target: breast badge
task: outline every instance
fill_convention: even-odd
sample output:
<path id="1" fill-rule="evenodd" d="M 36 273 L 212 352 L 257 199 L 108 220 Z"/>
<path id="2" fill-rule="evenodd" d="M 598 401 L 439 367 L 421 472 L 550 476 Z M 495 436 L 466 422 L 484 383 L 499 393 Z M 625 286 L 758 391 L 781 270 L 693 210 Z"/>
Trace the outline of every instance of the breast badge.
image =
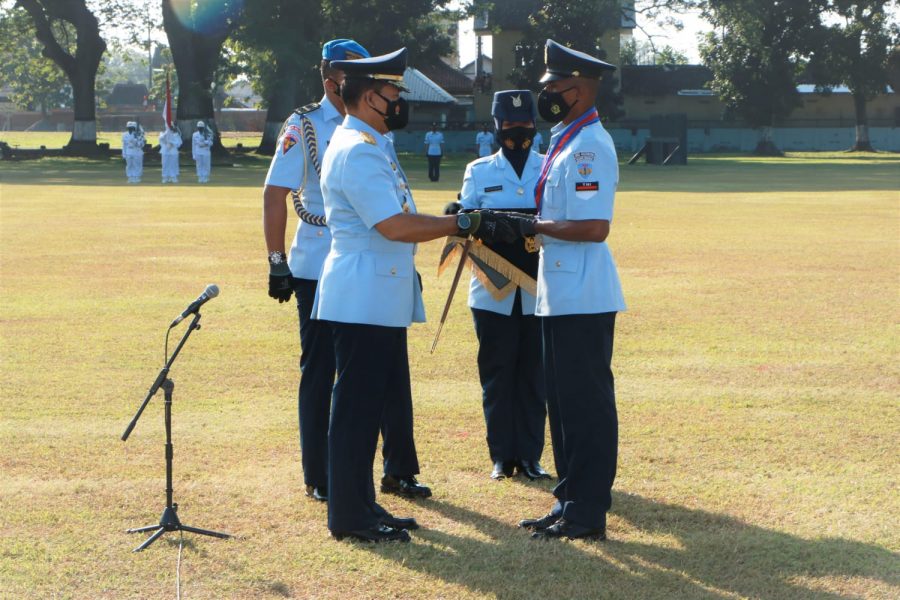
<path id="1" fill-rule="evenodd" d="M 585 162 L 577 164 L 577 171 L 581 176 L 586 177 L 592 173 L 592 163 Z"/>

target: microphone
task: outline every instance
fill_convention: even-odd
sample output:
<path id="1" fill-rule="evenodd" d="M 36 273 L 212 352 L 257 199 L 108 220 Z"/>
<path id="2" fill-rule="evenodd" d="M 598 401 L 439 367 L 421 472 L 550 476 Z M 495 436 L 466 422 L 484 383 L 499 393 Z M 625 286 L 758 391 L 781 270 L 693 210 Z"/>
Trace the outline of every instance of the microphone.
<path id="1" fill-rule="evenodd" d="M 219 289 L 217 285 L 213 284 L 209 284 L 201 295 L 193 302 L 177 317 L 173 321 L 170 326 L 170 329 L 178 324 L 191 314 L 196 313 L 203 304 L 219 295 Z"/>

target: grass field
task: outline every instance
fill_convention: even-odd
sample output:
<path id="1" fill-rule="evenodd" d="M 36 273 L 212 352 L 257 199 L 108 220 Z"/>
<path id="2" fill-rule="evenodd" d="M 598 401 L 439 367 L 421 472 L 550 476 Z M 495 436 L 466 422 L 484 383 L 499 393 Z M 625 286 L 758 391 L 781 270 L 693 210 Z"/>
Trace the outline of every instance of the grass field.
<path id="1" fill-rule="evenodd" d="M 0 141 L 5 142 L 14 148 L 31 149 L 37 149 L 44 145 L 47 149 L 58 149 L 64 147 L 69 141 L 71 136 L 70 132 L 35 132 L 13 131 L 0 131 Z M 261 138 L 261 133 L 247 132 L 222 132 L 222 141 L 224 146 L 229 148 L 236 147 L 240 142 L 245 147 L 253 148 L 257 146 Z M 98 135 L 98 143 L 108 143 L 111 148 L 122 148 L 122 131 L 105 132 L 101 131 Z M 151 129 L 146 131 L 146 141 L 154 146 L 158 144 L 158 130 Z"/>
<path id="2" fill-rule="evenodd" d="M 65 159 L 0 164 L 0 320 L 2 416 L 0 426 L 0 598 L 173 598 L 179 537 L 169 533 L 142 555 L 129 552 L 142 540 L 123 530 L 157 521 L 164 503 L 162 397 L 153 399 L 127 444 L 118 440 L 163 362 L 163 329 L 211 281 L 222 287 L 174 368 L 175 497 L 183 523 L 238 534 L 231 542 L 185 535 L 180 575 L 183 598 L 591 599 L 596 598 L 900 598 L 900 497 L 898 493 L 900 260 L 900 156 L 832 154 L 771 159 L 708 156 L 682 168 L 624 167 L 610 240 L 630 309 L 619 317 L 614 361 L 620 420 L 620 462 L 607 543 L 532 543 L 514 523 L 547 511 L 552 484 L 490 480 L 471 320 L 460 293 L 435 356 L 427 353 L 451 277 L 435 278 L 438 242 L 421 245 L 418 258 L 430 321 L 409 330 L 421 479 L 434 487 L 435 497 L 419 503 L 383 496 L 386 508 L 423 524 L 409 545 L 366 546 L 332 541 L 325 526 L 325 507 L 303 497 L 296 424 L 297 342 L 296 310 L 268 299 L 259 205 L 266 161 L 249 156 L 213 171 L 211 185 L 158 186 L 158 167 L 148 169 L 143 185 L 126 187 L 120 162 Z M 451 158 L 439 183 L 426 182 L 420 157 L 405 158 L 420 210 L 433 213 L 455 196 L 465 159 Z M 553 467 L 548 440 L 543 463 Z"/>

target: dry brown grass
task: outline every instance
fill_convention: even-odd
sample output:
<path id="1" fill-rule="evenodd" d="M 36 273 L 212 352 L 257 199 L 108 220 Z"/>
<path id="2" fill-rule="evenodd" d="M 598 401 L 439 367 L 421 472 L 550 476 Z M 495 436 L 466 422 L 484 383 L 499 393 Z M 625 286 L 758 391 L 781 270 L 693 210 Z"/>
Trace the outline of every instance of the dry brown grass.
<path id="1" fill-rule="evenodd" d="M 549 484 L 490 481 L 474 356 L 475 342 L 463 295 L 458 297 L 436 356 L 427 353 L 450 278 L 435 279 L 436 243 L 422 245 L 419 256 L 430 320 L 410 333 L 418 446 L 424 479 L 436 490 L 434 499 L 416 504 L 388 497 L 383 503 L 396 514 L 414 516 L 425 526 L 409 545 L 376 547 L 333 542 L 327 535 L 324 507 L 302 496 L 295 402 L 297 347 L 295 310 L 268 299 L 259 206 L 264 162 L 214 170 L 212 186 L 124 186 L 119 164 L 61 159 L 0 165 L 0 327 L 2 358 L 0 597 L 57 598 L 173 598 L 178 535 L 169 534 L 142 555 L 129 552 L 140 541 L 123 530 L 156 521 L 164 503 L 162 398 L 153 400 L 127 444 L 118 439 L 162 363 L 163 327 L 209 282 L 219 283 L 223 294 L 204 309 L 203 329 L 194 335 L 175 366 L 175 493 L 184 523 L 238 534 L 233 542 L 186 536 L 181 577 L 184 598 L 887 598 L 900 596 L 898 472 L 898 257 L 900 200 L 897 156 L 828 156 L 773 160 L 708 157 L 681 169 L 624 168 L 611 241 L 631 310 L 619 318 L 615 360 L 621 427 L 621 457 L 608 543 L 534 544 L 513 525 L 521 517 L 542 514 L 550 504 Z M 462 161 L 451 161 L 440 184 L 423 183 L 421 158 L 407 158 L 421 211 L 435 212 L 456 193 Z"/>

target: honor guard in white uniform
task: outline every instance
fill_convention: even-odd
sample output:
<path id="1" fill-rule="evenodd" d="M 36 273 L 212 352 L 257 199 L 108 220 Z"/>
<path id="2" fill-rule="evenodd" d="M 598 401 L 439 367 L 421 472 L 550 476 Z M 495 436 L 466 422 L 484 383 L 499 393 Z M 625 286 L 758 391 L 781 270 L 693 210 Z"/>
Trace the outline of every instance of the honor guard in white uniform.
<path id="1" fill-rule="evenodd" d="M 321 501 L 328 500 L 328 431 L 335 374 L 335 356 L 330 324 L 310 318 L 321 271 L 331 243 L 331 235 L 326 224 L 320 180 L 322 160 L 336 129 L 344 119 L 345 107 L 338 93 L 345 74 L 331 66 L 334 60 L 351 60 L 370 57 L 368 51 L 352 39 L 335 39 L 323 45 L 320 69 L 325 94 L 321 101 L 298 109 L 285 121 L 265 183 L 263 218 L 270 265 L 269 295 L 280 302 L 289 301 L 292 293 L 296 296 L 301 348 L 300 363 L 301 377 L 298 394 L 298 407 L 302 463 L 307 495 Z M 382 421 L 384 484 L 389 491 L 411 497 L 429 497 L 432 490 L 417 481 L 419 466 L 414 440 L 411 405 L 396 404 L 390 407 Z M 299 218 L 296 232 L 288 256 L 284 255 L 284 235 L 287 221 L 286 196 L 293 193 L 293 204 Z"/>
<path id="2" fill-rule="evenodd" d="M 338 377 L 334 389 L 329 435 L 329 480 L 328 527 L 337 540 L 347 537 L 370 541 L 409 541 L 408 530 L 418 527 L 413 519 L 399 519 L 388 514 L 376 502 L 372 469 L 380 423 L 393 404 L 410 407 L 402 412 L 413 416 L 407 345 L 407 326 L 425 320 L 421 286 L 414 265 L 415 244 L 453 234 L 481 236 L 504 235 L 511 242 L 515 236 L 512 227 L 488 212 L 454 216 L 418 215 L 408 182 L 386 133 L 406 126 L 409 106 L 400 95 L 406 63 L 406 48 L 390 54 L 366 59 L 333 61 L 331 66 L 345 72 L 341 95 L 348 114 L 330 141 L 321 169 L 326 221 L 333 238 L 318 285 L 313 318 L 331 323 Z"/>
<path id="3" fill-rule="evenodd" d="M 198 121 L 197 125 L 197 129 L 192 136 L 192 157 L 195 162 L 198 183 L 208 183 L 211 169 L 211 149 L 214 140 L 212 134 L 207 128 L 203 121 Z"/>
<path id="4" fill-rule="evenodd" d="M 129 183 L 140 183 L 143 170 L 143 159 L 145 139 L 143 131 L 135 121 L 130 121 L 126 124 L 127 130 L 123 133 L 122 140 L 122 155 L 126 164 L 126 176 Z"/>
<path id="5" fill-rule="evenodd" d="M 178 183 L 179 171 L 179 149 L 182 145 L 182 139 L 180 133 L 172 126 L 168 126 L 164 131 L 159 134 L 159 142 L 162 167 L 162 183 Z"/>
<path id="6" fill-rule="evenodd" d="M 477 134 L 475 139 L 476 151 L 476 155 L 479 157 L 483 157 L 490 156 L 493 151 L 494 133 L 490 132 L 487 124 L 484 124 L 482 131 Z"/>
<path id="7" fill-rule="evenodd" d="M 530 479 L 550 478 L 539 462 L 543 450 L 546 415 L 546 398 L 541 370 L 541 333 L 539 320 L 535 316 L 535 297 L 517 286 L 504 299 L 496 300 L 479 278 L 472 275 L 469 292 L 469 302 L 479 343 L 478 362 L 489 453 L 494 466 L 490 477 L 499 480 L 513 475 L 515 469 Z M 500 150 L 494 154 L 471 162 L 466 169 L 460 197 L 461 209 L 515 210 L 535 213 L 534 191 L 543 157 L 534 150 L 533 141 L 536 131 L 536 110 L 529 90 L 509 90 L 495 93 L 492 107 L 496 139 Z M 518 239 L 514 246 L 493 248 L 502 256 L 505 248 L 530 258 L 521 247 L 524 241 Z M 529 265 L 538 266 L 535 253 Z"/>
<path id="8" fill-rule="evenodd" d="M 545 517 L 523 520 L 519 525 L 534 530 L 534 538 L 606 538 L 606 516 L 612 502 L 611 489 L 616 475 L 618 428 L 613 375 L 611 368 L 616 314 L 626 308 L 615 263 L 606 242 L 612 220 L 615 191 L 618 183 L 618 163 L 613 141 L 600 122 L 595 104 L 601 78 L 616 68 L 596 58 L 547 39 L 544 87 L 537 99 L 540 117 L 556 124 L 535 190 L 538 219 L 514 218 L 522 236 L 541 234 L 542 242 L 537 285 L 536 315 L 542 318 L 543 355 L 551 430 L 559 482 L 554 491 L 557 502 Z"/>

